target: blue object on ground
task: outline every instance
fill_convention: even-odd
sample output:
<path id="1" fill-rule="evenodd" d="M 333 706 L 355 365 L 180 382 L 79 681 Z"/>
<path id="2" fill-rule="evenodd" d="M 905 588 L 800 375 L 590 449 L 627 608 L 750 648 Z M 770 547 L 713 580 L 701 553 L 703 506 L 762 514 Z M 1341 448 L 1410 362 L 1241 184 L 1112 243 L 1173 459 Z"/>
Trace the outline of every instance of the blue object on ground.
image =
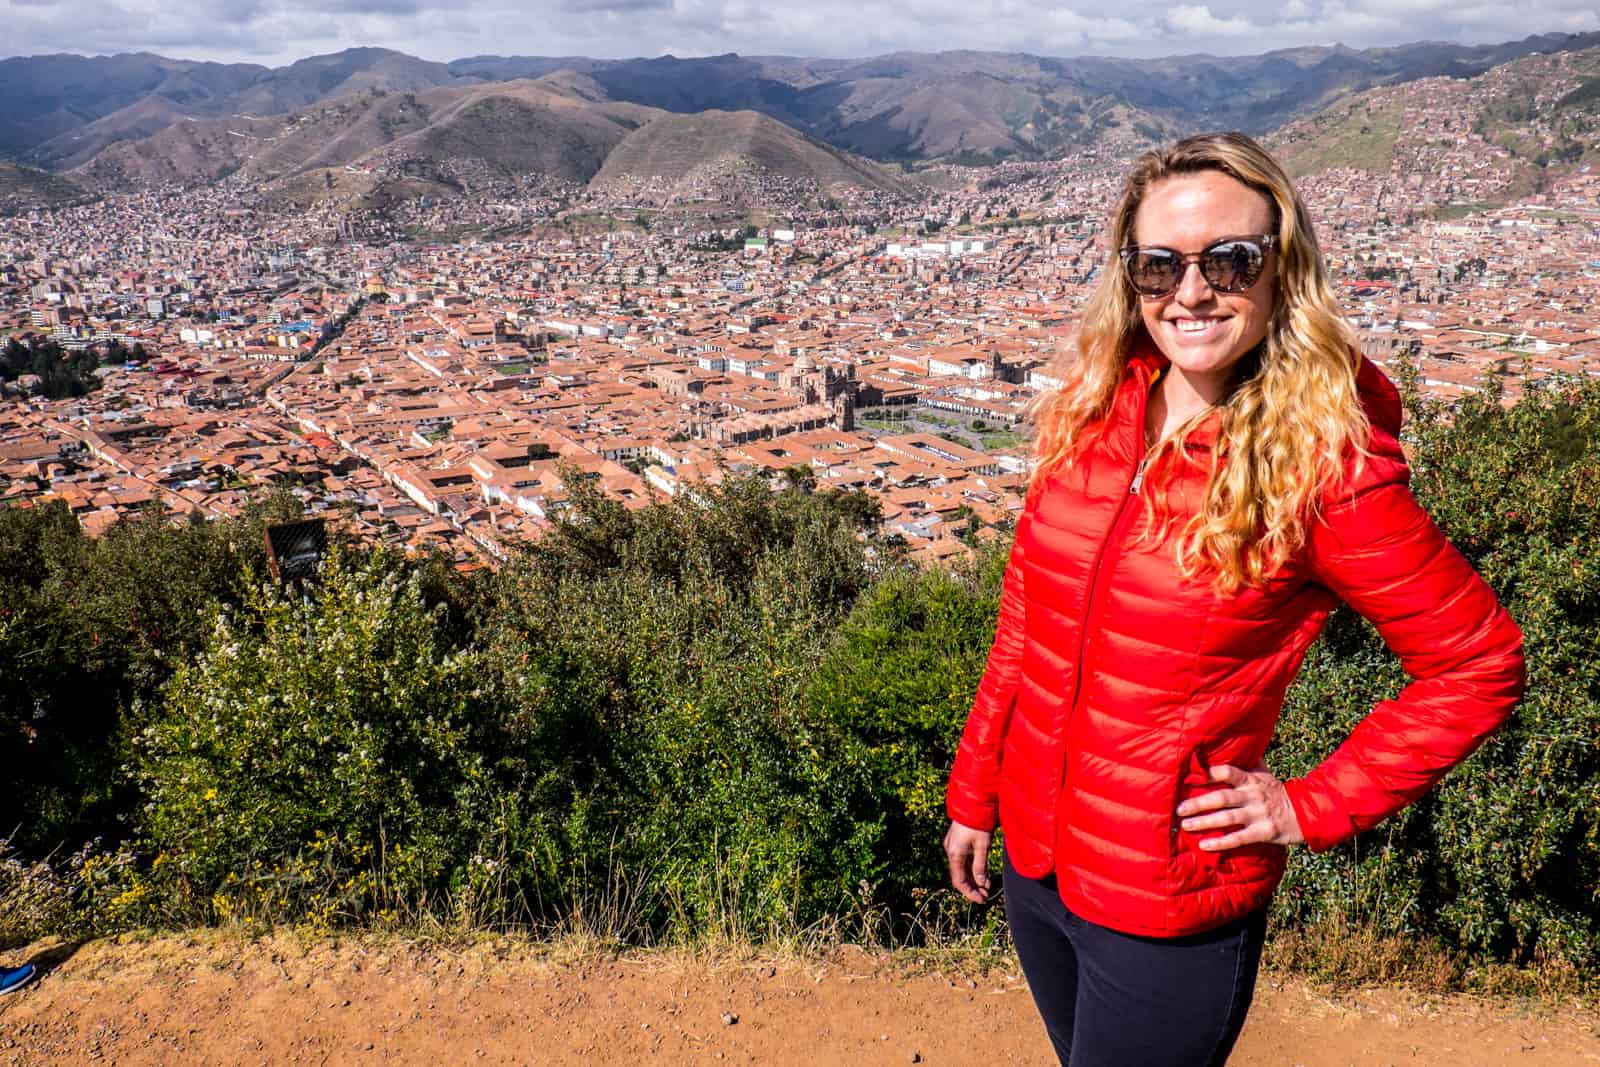
<path id="1" fill-rule="evenodd" d="M 15 968 L 0 968 L 0 995 L 13 992 L 24 987 L 37 977 L 37 968 L 32 964 L 26 964 Z"/>

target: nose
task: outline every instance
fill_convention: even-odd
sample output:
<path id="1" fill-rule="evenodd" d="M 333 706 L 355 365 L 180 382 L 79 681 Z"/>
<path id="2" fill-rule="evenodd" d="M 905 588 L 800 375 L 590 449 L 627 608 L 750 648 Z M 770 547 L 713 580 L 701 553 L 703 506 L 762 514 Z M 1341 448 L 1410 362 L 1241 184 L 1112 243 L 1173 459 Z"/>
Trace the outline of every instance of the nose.
<path id="1" fill-rule="evenodd" d="M 1190 306 L 1202 303 L 1214 296 L 1214 292 L 1195 260 L 1189 260 L 1181 263 L 1179 280 L 1174 295 L 1178 302 L 1186 306 Z"/>

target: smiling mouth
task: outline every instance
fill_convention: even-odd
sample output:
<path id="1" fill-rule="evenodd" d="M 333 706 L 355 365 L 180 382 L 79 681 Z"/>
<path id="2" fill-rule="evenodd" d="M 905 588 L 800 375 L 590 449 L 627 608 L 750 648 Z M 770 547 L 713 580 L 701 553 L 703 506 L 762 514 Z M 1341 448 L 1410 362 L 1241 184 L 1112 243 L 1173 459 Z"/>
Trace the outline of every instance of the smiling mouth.
<path id="1" fill-rule="evenodd" d="M 1179 333 L 1190 334 L 1196 334 L 1203 333 L 1225 321 L 1223 317 L 1206 317 L 1204 318 L 1183 318 L 1170 320 Z"/>

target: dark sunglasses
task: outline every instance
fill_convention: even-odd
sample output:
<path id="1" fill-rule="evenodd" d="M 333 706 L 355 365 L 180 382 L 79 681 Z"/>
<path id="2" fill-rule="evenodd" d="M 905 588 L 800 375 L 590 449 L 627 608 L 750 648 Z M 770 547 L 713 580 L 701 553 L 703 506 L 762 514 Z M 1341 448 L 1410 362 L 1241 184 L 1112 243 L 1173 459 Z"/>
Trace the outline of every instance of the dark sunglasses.
<path id="1" fill-rule="evenodd" d="M 1220 239 L 1198 252 L 1185 254 L 1169 248 L 1154 246 L 1134 246 L 1122 249 L 1120 255 L 1126 277 L 1133 288 L 1141 295 L 1152 298 L 1168 296 L 1179 287 L 1189 262 L 1197 263 L 1205 282 L 1217 292 L 1239 293 L 1248 290 L 1259 280 L 1264 268 L 1267 251 L 1277 243 L 1275 235 L 1253 235 Z"/>

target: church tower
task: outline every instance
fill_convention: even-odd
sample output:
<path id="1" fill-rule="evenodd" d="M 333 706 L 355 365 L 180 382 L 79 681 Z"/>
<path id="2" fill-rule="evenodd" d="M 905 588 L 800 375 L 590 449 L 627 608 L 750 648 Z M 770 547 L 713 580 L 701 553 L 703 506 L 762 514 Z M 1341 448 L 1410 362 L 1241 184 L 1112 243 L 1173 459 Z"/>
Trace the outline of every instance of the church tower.
<path id="1" fill-rule="evenodd" d="M 852 432 L 855 428 L 854 414 L 855 402 L 854 389 L 842 389 L 834 397 L 832 401 L 833 422 L 836 429 L 845 432 Z"/>

